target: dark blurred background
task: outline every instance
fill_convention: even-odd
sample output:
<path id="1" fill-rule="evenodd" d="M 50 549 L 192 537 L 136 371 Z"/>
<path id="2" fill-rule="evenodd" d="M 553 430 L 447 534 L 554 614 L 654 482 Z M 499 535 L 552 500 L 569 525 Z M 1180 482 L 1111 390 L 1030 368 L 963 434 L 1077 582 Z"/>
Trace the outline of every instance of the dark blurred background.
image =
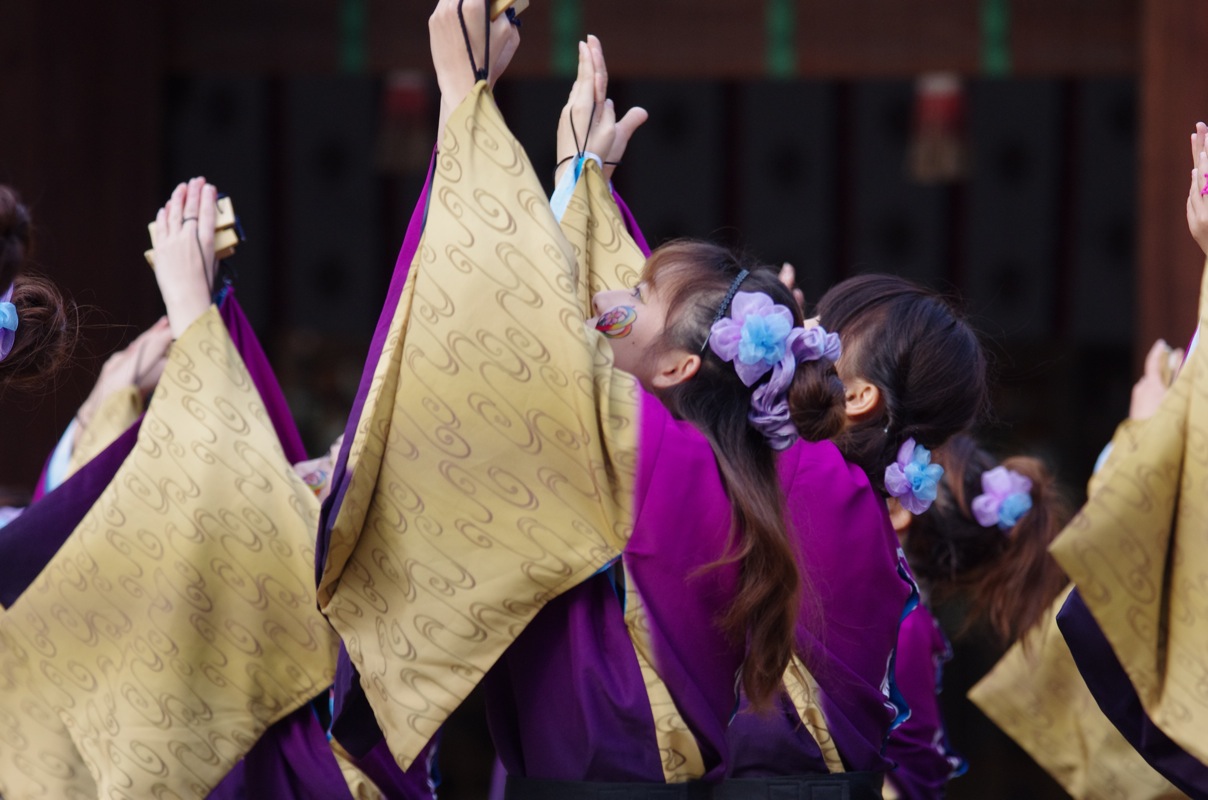
<path id="1" fill-rule="evenodd" d="M 1123 416 L 1143 352 L 1159 335 L 1179 346 L 1192 334 L 1202 257 L 1185 229 L 1189 132 L 1208 111 L 1208 2 L 1190 0 L 535 0 L 523 18 L 522 48 L 497 90 L 500 105 L 539 171 L 552 180 L 555 124 L 573 74 L 576 41 L 590 31 L 603 40 L 618 109 L 643 104 L 652 115 L 631 146 L 615 181 L 653 243 L 684 235 L 719 238 L 773 263 L 793 262 L 808 299 L 843 277 L 863 271 L 892 271 L 960 296 L 994 356 L 996 412 L 983 434 L 1003 452 L 1029 452 L 1050 460 L 1077 500 L 1095 457 Z M 28 487 L 107 356 L 162 313 L 153 278 L 142 259 L 148 223 L 176 182 L 200 173 L 231 195 L 248 236 L 234 260 L 239 296 L 271 356 L 312 453 L 319 454 L 342 429 L 398 247 L 429 162 L 436 102 L 426 43 L 429 0 L 211 0 L 205 3 L 6 0 L 0 25 L 0 181 L 21 190 L 34 212 L 38 242 L 34 263 L 85 306 L 86 339 L 75 364 L 45 396 L 0 396 L 6 427 L 0 483 Z M 962 697 L 998 655 L 975 634 L 958 644 L 944 692 L 952 740 L 972 766 L 950 789 L 953 798 L 1061 797 L 1061 792 Z M 481 797 L 490 747 L 469 709 L 445 745 L 448 797 Z"/>

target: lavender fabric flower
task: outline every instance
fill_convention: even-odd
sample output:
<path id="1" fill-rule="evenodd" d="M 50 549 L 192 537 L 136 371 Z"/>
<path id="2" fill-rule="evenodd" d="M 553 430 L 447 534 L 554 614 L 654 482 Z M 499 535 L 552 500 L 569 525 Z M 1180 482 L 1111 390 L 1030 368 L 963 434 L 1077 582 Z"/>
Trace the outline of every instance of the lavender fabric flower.
<path id="1" fill-rule="evenodd" d="M 1003 466 L 999 466 L 983 473 L 982 478 L 983 493 L 974 498 L 971 506 L 974 517 L 982 526 L 989 527 L 997 524 L 1000 529 L 1007 530 L 1013 527 L 1032 507 L 1031 491 L 1033 486 L 1031 479 Z"/>
<path id="2" fill-rule="evenodd" d="M 786 449 L 797 439 L 797 431 L 791 421 L 786 393 L 793 380 L 797 363 L 822 358 L 837 361 L 841 353 L 839 337 L 818 326 L 810 328 L 794 327 L 792 312 L 787 307 L 777 304 L 764 292 L 737 292 L 732 302 L 730 316 L 719 320 L 711 327 L 709 347 L 724 361 L 733 362 L 737 374 L 746 386 L 752 386 L 770 371 L 769 381 L 754 390 L 748 419 L 753 426 L 767 437 L 774 450 Z"/>
<path id="3" fill-rule="evenodd" d="M 913 514 L 918 514 L 927 510 L 937 497 L 938 485 L 944 473 L 943 466 L 930 463 L 930 450 L 917 444 L 913 438 L 907 438 L 899 450 L 896 461 L 888 466 L 885 473 L 885 487 L 889 494 L 897 499 L 905 509 Z"/>

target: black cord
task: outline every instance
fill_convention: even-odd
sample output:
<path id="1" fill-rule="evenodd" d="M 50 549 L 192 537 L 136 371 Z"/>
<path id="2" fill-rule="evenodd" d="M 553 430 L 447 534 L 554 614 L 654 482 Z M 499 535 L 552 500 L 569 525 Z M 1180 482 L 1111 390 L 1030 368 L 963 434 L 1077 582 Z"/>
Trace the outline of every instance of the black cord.
<path id="1" fill-rule="evenodd" d="M 476 81 L 487 80 L 489 75 L 490 51 L 490 29 L 491 23 L 489 11 L 489 0 L 484 0 L 487 4 L 485 19 L 486 42 L 483 67 L 479 68 L 473 53 L 471 41 L 464 16 L 463 7 L 466 0 L 458 0 L 458 15 L 469 60 Z"/>
<path id="2" fill-rule="evenodd" d="M 484 18 L 485 40 L 484 65 L 480 70 L 476 71 L 476 80 L 489 80 L 491 26 L 492 22 L 490 14 L 490 0 L 484 0 Z"/>

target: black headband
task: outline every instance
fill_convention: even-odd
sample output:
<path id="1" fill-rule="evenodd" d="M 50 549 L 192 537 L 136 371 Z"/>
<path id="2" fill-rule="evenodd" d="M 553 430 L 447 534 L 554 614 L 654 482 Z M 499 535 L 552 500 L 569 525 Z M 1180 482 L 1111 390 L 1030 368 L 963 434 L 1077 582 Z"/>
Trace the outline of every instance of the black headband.
<path id="1" fill-rule="evenodd" d="M 742 269 L 735 278 L 731 284 L 711 323 L 704 343 L 699 353 L 703 354 L 708 345 L 711 334 L 712 327 L 728 313 L 730 305 L 742 282 L 750 273 L 748 269 Z"/>

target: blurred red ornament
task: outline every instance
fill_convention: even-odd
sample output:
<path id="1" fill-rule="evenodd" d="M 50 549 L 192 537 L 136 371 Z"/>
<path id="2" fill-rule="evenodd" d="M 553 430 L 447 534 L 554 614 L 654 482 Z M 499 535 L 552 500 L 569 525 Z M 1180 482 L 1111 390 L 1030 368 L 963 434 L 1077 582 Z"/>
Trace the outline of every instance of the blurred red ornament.
<path id="1" fill-rule="evenodd" d="M 913 129 L 907 157 L 909 173 L 919 182 L 929 184 L 959 181 L 965 176 L 968 158 L 965 137 L 966 99 L 961 79 L 954 73 L 930 73 L 920 77 L 916 83 Z"/>

